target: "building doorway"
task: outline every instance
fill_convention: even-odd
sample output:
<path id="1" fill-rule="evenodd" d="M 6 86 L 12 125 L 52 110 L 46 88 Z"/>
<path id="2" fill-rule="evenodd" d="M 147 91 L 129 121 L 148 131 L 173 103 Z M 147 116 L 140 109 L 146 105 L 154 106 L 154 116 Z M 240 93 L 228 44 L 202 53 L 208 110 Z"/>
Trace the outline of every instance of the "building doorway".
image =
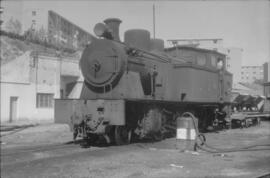
<path id="1" fill-rule="evenodd" d="M 10 113 L 9 122 L 14 122 L 17 118 L 17 107 L 18 97 L 16 97 L 12 96 L 11 98 L 10 96 Z"/>

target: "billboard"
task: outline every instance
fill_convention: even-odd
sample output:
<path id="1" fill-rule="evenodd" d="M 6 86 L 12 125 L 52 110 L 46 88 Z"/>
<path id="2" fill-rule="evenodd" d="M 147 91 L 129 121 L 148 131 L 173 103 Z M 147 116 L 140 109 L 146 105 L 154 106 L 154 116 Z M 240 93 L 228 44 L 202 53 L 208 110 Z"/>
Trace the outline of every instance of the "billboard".
<path id="1" fill-rule="evenodd" d="M 89 33 L 84 30 L 78 26 L 69 21 L 55 12 L 50 10 L 48 13 L 48 38 L 49 42 L 57 45 L 61 45 L 62 47 L 76 49 L 80 49 L 85 47 L 85 45 L 89 43 L 94 37 Z"/>

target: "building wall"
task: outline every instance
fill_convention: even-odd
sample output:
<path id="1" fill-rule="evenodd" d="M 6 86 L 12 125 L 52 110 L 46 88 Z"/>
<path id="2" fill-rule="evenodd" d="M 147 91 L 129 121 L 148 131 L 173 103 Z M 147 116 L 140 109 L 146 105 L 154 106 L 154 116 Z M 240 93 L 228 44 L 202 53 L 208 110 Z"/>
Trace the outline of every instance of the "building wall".
<path id="1" fill-rule="evenodd" d="M 1 65 L 1 96 L 1 121 L 7 121 L 9 120 L 10 112 L 10 97 L 18 97 L 17 104 L 18 105 L 17 112 L 17 116 L 20 116 L 22 118 L 26 118 L 30 117 L 31 113 L 28 108 L 32 105 L 33 100 L 32 96 L 28 96 L 30 92 L 27 91 L 32 91 L 33 93 L 33 86 L 31 86 L 29 75 L 30 74 L 30 70 L 29 66 L 30 62 L 30 52 L 26 52 L 20 56 L 15 60 L 12 60 L 7 63 L 3 65 Z M 18 106 L 25 106 L 25 110 L 20 107 Z"/>
<path id="2" fill-rule="evenodd" d="M 270 81 L 269 76 L 269 71 L 270 73 L 269 68 L 269 63 L 267 62 L 263 64 L 263 82 L 267 82 Z"/>
<path id="3" fill-rule="evenodd" d="M 267 71 L 267 73 L 265 77 L 264 78 L 266 79 L 265 82 L 270 82 L 270 59 L 268 63 L 267 61 L 267 67 L 266 65 Z"/>
<path id="4" fill-rule="evenodd" d="M 38 62 L 36 67 L 37 73 L 33 73 L 32 75 L 37 75 L 37 88 L 36 93 L 42 93 L 53 94 L 55 99 L 60 97 L 60 65 L 59 58 L 50 57 L 46 56 L 38 56 Z"/>
<path id="5" fill-rule="evenodd" d="M 242 66 L 241 69 L 241 82 L 244 83 L 252 83 L 256 80 L 263 80 L 263 66 Z"/>
<path id="6" fill-rule="evenodd" d="M 267 69 L 268 73 L 267 82 L 270 82 L 270 61 L 269 59 L 268 66 L 268 71 Z"/>
<path id="7" fill-rule="evenodd" d="M 227 70 L 233 74 L 233 81 L 234 85 L 240 82 L 241 80 L 241 72 L 242 58 L 242 54 L 243 50 L 241 48 L 237 48 L 233 47 L 234 48 L 219 48 L 218 51 L 225 54 L 227 56 L 226 59 L 226 66 Z"/>
<path id="8" fill-rule="evenodd" d="M 266 96 L 266 97 L 269 101 L 270 97 L 270 82 L 266 82 L 268 83 L 264 83 L 264 96 Z"/>
<path id="9" fill-rule="evenodd" d="M 10 103 L 11 97 L 17 97 L 17 109 L 16 120 L 12 121 L 30 120 L 37 121 L 46 120 L 53 121 L 54 117 L 54 110 L 53 103 L 44 107 L 44 103 L 49 103 L 49 97 L 42 97 L 39 95 L 52 95 L 52 100 L 60 97 L 60 89 L 64 87 L 61 84 L 61 73 L 70 74 L 69 77 L 77 79 L 80 75 L 78 64 L 78 59 L 73 59 L 54 57 L 50 57 L 43 54 L 28 52 L 26 53 L 11 61 L 1 66 L 1 122 L 5 122 L 9 121 L 11 108 Z"/>
<path id="10" fill-rule="evenodd" d="M 16 117 L 17 119 L 13 121 L 15 121 L 29 119 L 33 116 L 32 107 L 35 103 L 35 97 L 30 93 L 34 93 L 34 87 L 29 84 L 17 83 L 13 83 L 1 82 L 1 122 L 9 121 L 10 117 L 10 97 L 18 97 L 17 104 L 17 112 Z"/>

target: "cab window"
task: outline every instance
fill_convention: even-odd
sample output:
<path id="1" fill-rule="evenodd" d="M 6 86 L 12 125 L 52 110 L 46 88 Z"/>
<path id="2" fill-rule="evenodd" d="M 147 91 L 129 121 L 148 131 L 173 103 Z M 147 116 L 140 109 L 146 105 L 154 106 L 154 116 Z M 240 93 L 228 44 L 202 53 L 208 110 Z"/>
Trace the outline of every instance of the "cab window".
<path id="1" fill-rule="evenodd" d="M 204 55 L 198 55 L 197 58 L 197 64 L 203 66 L 206 64 L 206 56 Z"/>
<path id="2" fill-rule="evenodd" d="M 210 55 L 211 62 L 211 66 L 217 68 L 217 61 L 215 56 L 214 55 Z"/>

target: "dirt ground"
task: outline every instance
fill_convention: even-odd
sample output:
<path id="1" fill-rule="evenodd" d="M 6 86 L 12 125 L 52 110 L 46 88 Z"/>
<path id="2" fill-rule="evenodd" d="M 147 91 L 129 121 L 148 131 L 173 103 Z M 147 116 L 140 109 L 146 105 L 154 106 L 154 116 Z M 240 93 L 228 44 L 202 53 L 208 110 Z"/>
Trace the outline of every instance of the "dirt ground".
<path id="1" fill-rule="evenodd" d="M 55 149 L 48 146 L 61 143 L 65 143 L 71 141 L 72 135 L 67 125 L 51 124 L 32 126 L 19 130 L 15 130 L 1 133 L 1 177 L 116 177 L 114 178 L 125 177 L 133 178 L 142 177 L 244 177 L 258 177 L 270 173 L 270 150 L 233 152 L 231 153 L 208 153 L 203 151 L 193 152 L 180 152 L 176 147 L 176 139 L 172 138 L 157 142 L 134 143 L 124 146 L 99 146 L 84 148 L 77 144 L 73 144 Z M 257 144 L 270 144 L 270 121 L 263 121 L 261 125 L 243 129 L 234 129 L 221 131 L 217 133 L 206 133 L 207 144 L 221 148 L 229 148 L 240 147 Z M 48 147 L 49 149 L 39 149 Z"/>
<path id="2" fill-rule="evenodd" d="M 2 131 L 1 134 L 1 140 L 2 144 L 1 145 L 3 149 L 6 148 L 16 147 L 21 146 L 27 146 L 44 145 L 60 143 L 64 143 L 72 140 L 72 134 L 69 129 L 68 125 L 62 124 L 44 123 L 46 124 L 21 124 L 17 126 L 12 125 L 2 126 L 2 129 L 8 131 Z"/>

